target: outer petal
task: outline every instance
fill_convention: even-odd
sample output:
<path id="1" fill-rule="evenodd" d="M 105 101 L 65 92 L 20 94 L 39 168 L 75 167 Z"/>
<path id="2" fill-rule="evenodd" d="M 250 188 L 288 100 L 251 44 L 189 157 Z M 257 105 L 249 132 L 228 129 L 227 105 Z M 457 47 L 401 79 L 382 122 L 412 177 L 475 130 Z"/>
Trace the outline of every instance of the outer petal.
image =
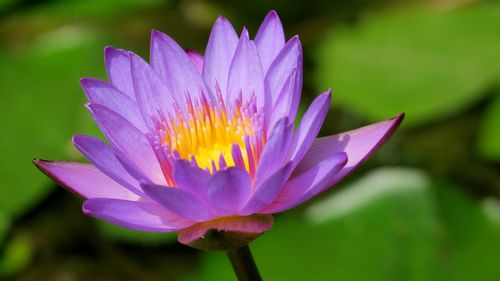
<path id="1" fill-rule="evenodd" d="M 210 91 L 215 93 L 216 85 L 217 84 L 223 92 L 221 96 L 226 97 L 226 92 L 230 66 L 238 44 L 238 37 L 233 27 L 229 21 L 223 17 L 219 17 L 216 21 L 212 29 L 208 42 L 204 56 L 203 74 L 203 78 Z"/>
<path id="2" fill-rule="evenodd" d="M 193 63 L 200 74 L 202 73 L 203 67 L 204 62 L 203 57 L 201 54 L 193 50 L 189 49 L 185 50 L 192 63 Z"/>
<path id="3" fill-rule="evenodd" d="M 316 137 L 326 117 L 331 99 L 331 90 L 322 94 L 315 99 L 304 114 L 298 127 L 293 137 L 289 153 L 290 158 L 296 166 L 304 155 Z"/>
<path id="4" fill-rule="evenodd" d="M 259 52 L 264 73 L 266 73 L 270 65 L 285 43 L 285 38 L 283 28 L 279 18 L 276 11 L 270 11 L 266 16 L 257 33 L 255 39 L 256 45 Z"/>
<path id="5" fill-rule="evenodd" d="M 284 184 L 288 179 L 292 172 L 292 163 L 290 162 L 275 173 L 269 177 L 263 183 L 256 187 L 254 193 L 244 207 L 240 212 L 240 215 L 248 215 L 256 213 L 271 204 L 276 198 L 283 187 Z"/>
<path id="6" fill-rule="evenodd" d="M 278 120 L 286 117 L 291 122 L 295 121 L 297 111 L 299 106 L 300 98 L 300 91 L 296 91 L 296 86 L 298 82 L 297 72 L 295 69 L 290 75 L 286 81 L 278 97 L 279 102 L 276 103 L 273 108 L 271 118 L 269 122 L 268 128 L 274 128 Z"/>
<path id="7" fill-rule="evenodd" d="M 262 109 L 266 104 L 270 105 L 264 93 L 264 78 L 262 68 L 256 47 L 254 42 L 249 39 L 248 31 L 244 28 L 230 68 L 228 86 L 227 92 L 226 105 L 231 106 L 236 99 L 241 95 L 243 99 L 243 102 L 249 102 L 255 95 L 257 108 Z"/>
<path id="8" fill-rule="evenodd" d="M 273 130 L 271 135 L 267 141 L 259 161 L 255 178 L 256 184 L 260 183 L 272 174 L 283 165 L 287 153 L 292 139 L 293 129 L 293 125 L 287 118 L 283 118 L 278 122 Z"/>
<path id="9" fill-rule="evenodd" d="M 319 162 L 308 170 L 294 177 L 286 183 L 282 190 L 273 203 L 265 209 L 260 212 L 263 213 L 276 213 L 295 207 L 318 193 L 318 189 L 321 189 L 330 184 L 332 180 L 347 162 L 347 158 L 346 154 L 342 152 L 338 152 L 320 162 Z"/>
<path id="10" fill-rule="evenodd" d="M 178 188 L 147 184 L 141 184 L 144 191 L 154 200 L 170 211 L 188 220 L 198 222 L 206 221 L 213 217 L 213 215 L 206 205 L 196 196 L 191 193 Z"/>
<path id="11" fill-rule="evenodd" d="M 185 220 L 169 212 L 155 203 L 151 202 L 143 202 L 112 199 L 96 198 L 87 200 L 84 204 L 82 209 L 85 214 L 98 218 L 123 227 L 140 231 L 155 232 L 172 232 L 192 225 L 193 223 Z"/>
<path id="12" fill-rule="evenodd" d="M 151 65 L 155 71 L 164 82 L 171 93 L 180 106 L 184 106 L 186 103 L 185 93 L 188 92 L 191 99 L 200 101 L 202 92 L 208 94 L 205 84 L 199 72 L 186 53 L 174 40 L 167 35 L 154 29 L 151 35 Z"/>
<path id="13" fill-rule="evenodd" d="M 157 159 L 154 153 L 149 141 L 144 134 L 122 117 L 111 110 L 103 106 L 90 104 L 89 108 L 97 123 L 110 142 L 117 153 L 119 158 L 125 166 L 129 172 L 136 172 L 139 174 L 133 174 L 134 177 L 141 179 L 146 179 L 158 184 L 165 184 L 165 179 Z M 120 159 L 121 155 L 125 159 Z"/>
<path id="14" fill-rule="evenodd" d="M 404 112 L 396 117 L 390 120 L 380 122 L 351 131 L 345 132 L 337 135 L 320 138 L 315 140 L 300 163 L 297 167 L 296 171 L 302 171 L 307 170 L 333 153 L 342 152 L 347 153 L 348 161 L 344 168 L 338 173 L 331 183 L 334 184 L 338 182 L 369 157 L 392 135 L 404 118 Z"/>
<path id="15" fill-rule="evenodd" d="M 206 199 L 206 186 L 208 181 L 210 177 L 210 173 L 196 166 L 185 160 L 178 160 L 174 162 L 173 169 L 173 176 L 177 187 L 197 195 L 202 199 Z"/>
<path id="16" fill-rule="evenodd" d="M 127 95 L 111 85 L 101 80 L 90 78 L 85 78 L 80 80 L 83 89 L 91 103 L 96 104 L 100 104 L 109 108 L 125 118 L 141 131 L 146 132 L 147 128 L 141 113 L 135 101 Z"/>
<path id="17" fill-rule="evenodd" d="M 121 185 L 139 195 L 144 194 L 140 188 L 138 181 L 129 174 L 123 167 L 114 154 L 113 150 L 104 141 L 92 136 L 79 135 L 73 137 L 73 143 L 78 150 L 101 171 Z"/>
<path id="18" fill-rule="evenodd" d="M 154 124 L 151 120 L 157 120 L 161 118 L 160 114 L 165 115 L 173 109 L 175 108 L 175 101 L 171 94 L 164 83 L 147 63 L 142 58 L 130 52 L 130 58 L 133 84 L 135 91 L 138 105 L 141 111 L 146 123 L 151 130 L 154 130 Z"/>
<path id="19" fill-rule="evenodd" d="M 131 77 L 130 61 L 129 56 L 127 51 L 119 49 L 116 49 L 110 46 L 105 48 L 105 59 L 106 69 L 110 83 L 115 87 L 128 96 L 135 101 L 135 95 Z"/>
<path id="20" fill-rule="evenodd" d="M 244 169 L 236 167 L 231 167 L 224 170 L 219 171 L 213 174 L 207 184 L 208 201 L 212 208 L 218 216 L 223 216 L 236 215 L 248 198 L 251 190 L 251 179 L 248 173 Z"/>
<path id="21" fill-rule="evenodd" d="M 34 159 L 33 162 L 40 170 L 59 184 L 73 191 L 79 195 L 87 199 L 92 198 L 110 198 L 132 200 L 137 200 L 139 196 L 116 182 L 101 172 L 94 166 L 89 164 L 68 162 L 54 162 Z"/>
<path id="22" fill-rule="evenodd" d="M 302 47 L 298 36 L 293 36 L 286 44 L 279 53 L 269 68 L 265 76 L 265 86 L 266 94 L 270 96 L 272 105 L 275 106 L 278 100 L 278 96 L 281 92 L 288 78 L 293 71 L 296 70 L 297 79 L 292 93 L 299 96 L 302 88 Z"/>

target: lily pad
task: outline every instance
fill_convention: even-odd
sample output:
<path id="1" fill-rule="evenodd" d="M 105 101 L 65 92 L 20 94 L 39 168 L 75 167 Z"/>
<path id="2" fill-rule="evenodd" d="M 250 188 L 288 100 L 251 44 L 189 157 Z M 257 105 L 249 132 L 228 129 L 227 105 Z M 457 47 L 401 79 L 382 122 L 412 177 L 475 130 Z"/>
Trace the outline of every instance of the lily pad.
<path id="1" fill-rule="evenodd" d="M 335 94 L 335 102 L 371 119 L 379 120 L 403 111 L 407 113 L 406 126 L 424 123 L 444 118 L 463 110 L 480 99 L 494 83 L 500 79 L 500 37 L 497 30 L 500 25 L 500 3 L 493 1 L 483 3 L 473 4 L 450 9 L 423 6 L 407 7 L 366 16 L 356 25 L 340 27 L 330 32 L 325 38 L 317 53 L 317 85 L 319 89 L 332 87 Z"/>
<path id="2" fill-rule="evenodd" d="M 48 34 L 43 34 L 28 48 L 18 55 L 0 51 L 0 77 L 2 77 L 2 101 L 4 105 L 0 113 L 1 122 L 0 129 L 3 133 L 0 139 L 0 149 L 4 164 L 0 172 L 0 210 L 16 217 L 46 195 L 54 185 L 32 165 L 31 159 L 38 157 L 48 159 L 61 159 L 63 155 L 73 150 L 70 142 L 73 134 L 86 133 L 77 129 L 81 126 L 85 100 L 78 82 L 81 76 L 103 76 L 102 55 L 102 42 L 99 37 L 75 26 L 69 26 Z M 84 122 L 92 122 L 88 116 Z"/>
<path id="3" fill-rule="evenodd" d="M 140 9 L 156 7 L 166 3 L 162 0 L 109 0 L 105 1 L 95 0 L 87 0 L 83 1 L 79 0 L 64 0 L 62 1 L 55 1 L 38 9 L 36 11 L 58 17 L 65 20 L 68 20 L 75 17 L 75 16 L 89 18 L 104 18 L 104 19 Z"/>
<path id="4" fill-rule="evenodd" d="M 500 89 L 498 94 L 488 108 L 484 117 L 481 127 L 479 138 L 478 148 L 481 155 L 488 159 L 496 161 L 500 161 Z"/>
<path id="5" fill-rule="evenodd" d="M 436 197 L 439 203 L 444 242 L 439 249 L 440 258 L 441 262 L 436 280 L 472 281 L 477 280 L 493 281 L 498 280 L 500 273 L 500 268 L 497 261 L 500 260 L 500 222 L 498 215 L 500 208 L 498 201 L 488 199 L 476 202 L 465 196 L 449 185 L 443 184 L 437 190 Z"/>

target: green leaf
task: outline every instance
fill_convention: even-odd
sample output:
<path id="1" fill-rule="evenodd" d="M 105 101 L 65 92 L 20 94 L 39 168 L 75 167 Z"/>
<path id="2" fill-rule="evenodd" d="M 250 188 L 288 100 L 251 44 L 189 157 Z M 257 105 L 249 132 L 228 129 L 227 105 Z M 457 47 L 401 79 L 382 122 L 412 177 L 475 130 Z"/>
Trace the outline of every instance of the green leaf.
<path id="1" fill-rule="evenodd" d="M 135 12 L 140 9 L 156 7 L 166 3 L 162 0 L 109 0 L 105 1 L 97 0 L 59 0 L 39 8 L 37 12 L 48 14 L 53 17 L 57 17 L 66 20 L 70 20 L 76 17 L 83 18 L 81 17 L 90 18 L 108 18 L 129 12 Z"/>
<path id="2" fill-rule="evenodd" d="M 481 155 L 488 159 L 500 161 L 500 93 L 493 101 L 489 106 L 484 117 L 483 121 L 481 125 L 481 129 L 479 137 L 478 148 Z"/>
<path id="3" fill-rule="evenodd" d="M 6 105 L 0 110 L 0 130 L 4 132 L 0 141 L 0 151 L 4 164 L 0 172 L 0 210 L 15 216 L 20 214 L 44 197 L 51 189 L 52 185 L 48 178 L 35 168 L 31 162 L 32 158 L 63 159 L 62 155 L 75 154 L 71 144 L 71 136 L 78 133 L 89 133 L 80 129 L 85 122 L 92 122 L 89 114 L 83 119 L 85 98 L 79 86 L 79 78 L 83 76 L 103 76 L 102 49 L 104 44 L 99 37 L 81 28 L 68 26 L 47 34 L 43 34 L 24 52 L 16 55 L 0 51 L 0 76 L 2 80 L 2 104 Z"/>
<path id="4" fill-rule="evenodd" d="M 444 242 L 439 250 L 442 262 L 437 280 L 472 281 L 478 280 L 491 281 L 497 280 L 500 275 L 500 268 L 498 264 L 500 257 L 500 222 L 499 218 L 500 204 L 497 199 L 487 199 L 480 202 L 476 202 L 459 192 L 456 187 L 442 184 L 436 189 L 438 202 L 440 207 Z"/>
<path id="5" fill-rule="evenodd" d="M 490 86 L 500 78 L 500 37 L 497 30 L 500 25 L 500 5 L 493 0 L 486 3 L 463 6 L 452 9 L 421 7 L 399 9 L 364 17 L 356 26 L 338 28 L 327 35 L 316 56 L 318 68 L 316 77 L 319 90 L 331 87 L 335 93 L 333 101 L 374 120 L 384 119 L 403 111 L 407 113 L 406 125 L 413 125 L 440 119 L 460 111 L 478 101 Z"/>

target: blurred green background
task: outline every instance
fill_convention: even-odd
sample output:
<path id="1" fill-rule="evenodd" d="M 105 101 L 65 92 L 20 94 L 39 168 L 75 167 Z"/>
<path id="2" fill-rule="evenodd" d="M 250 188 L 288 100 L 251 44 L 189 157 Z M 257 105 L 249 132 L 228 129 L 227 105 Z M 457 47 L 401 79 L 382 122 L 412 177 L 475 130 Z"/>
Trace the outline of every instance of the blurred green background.
<path id="1" fill-rule="evenodd" d="M 175 235 L 139 233 L 118 228 L 81 215 L 79 198 L 56 186 L 31 164 L 31 158 L 83 160 L 70 143 L 73 134 L 100 134 L 83 106 L 85 99 L 77 80 L 82 77 L 105 77 L 102 47 L 109 45 L 132 50 L 147 57 L 150 31 L 153 27 L 170 34 L 183 46 L 203 52 L 213 22 L 220 13 L 229 19 L 239 31 L 245 24 L 254 35 L 266 12 L 275 8 L 281 17 L 287 36 L 300 34 L 305 52 L 304 88 L 302 102 L 304 108 L 321 91 L 331 87 L 334 93 L 332 108 L 321 134 L 328 135 L 389 118 L 404 110 L 407 115 L 401 129 L 376 155 L 340 185 L 304 206 L 277 216 L 274 228 L 251 245 L 265 280 L 379 280 L 384 281 L 419 280 L 500 281 L 500 1 L 442 0 L 417 1 L 407 0 L 276 0 L 272 1 L 130 0 L 0 0 L 0 166 L 0 280 L 235 280 L 224 254 L 199 252 L 177 243 Z"/>

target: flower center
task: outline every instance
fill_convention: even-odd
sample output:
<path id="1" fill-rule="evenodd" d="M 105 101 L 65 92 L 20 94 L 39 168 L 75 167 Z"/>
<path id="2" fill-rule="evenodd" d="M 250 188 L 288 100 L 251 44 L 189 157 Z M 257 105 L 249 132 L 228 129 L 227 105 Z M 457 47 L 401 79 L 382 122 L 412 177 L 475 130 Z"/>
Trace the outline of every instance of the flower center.
<path id="1" fill-rule="evenodd" d="M 179 109 L 175 110 L 173 115 L 162 116 L 161 121 L 156 123 L 158 135 L 157 142 L 162 148 L 165 159 L 161 159 L 162 167 L 167 180 L 172 184 L 172 161 L 179 159 L 185 159 L 212 173 L 222 168 L 233 166 L 238 166 L 247 170 L 252 177 L 255 172 L 255 168 L 266 140 L 265 134 L 262 123 L 262 115 L 256 110 L 255 99 L 243 104 L 240 97 L 230 107 L 226 107 L 220 95 L 213 102 L 202 96 L 201 101 L 188 101 L 185 112 Z"/>

